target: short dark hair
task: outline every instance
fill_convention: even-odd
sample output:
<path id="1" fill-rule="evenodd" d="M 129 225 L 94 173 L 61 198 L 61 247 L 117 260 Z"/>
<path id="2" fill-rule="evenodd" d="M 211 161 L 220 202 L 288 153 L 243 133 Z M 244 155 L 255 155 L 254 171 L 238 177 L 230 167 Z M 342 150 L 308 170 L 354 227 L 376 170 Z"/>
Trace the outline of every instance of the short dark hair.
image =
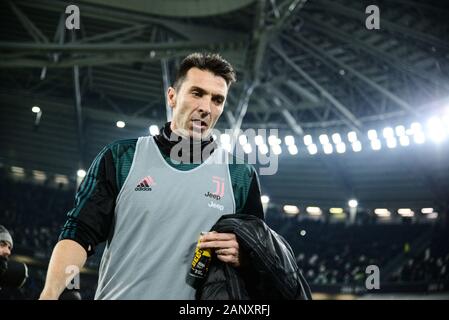
<path id="1" fill-rule="evenodd" d="M 173 87 L 178 90 L 185 78 L 188 71 L 192 68 L 197 68 L 201 70 L 206 70 L 212 72 L 214 75 L 222 77 L 226 82 L 229 88 L 229 85 L 236 81 L 236 74 L 232 65 L 218 54 L 214 53 L 192 53 L 183 59 L 176 75 L 175 81 Z"/>

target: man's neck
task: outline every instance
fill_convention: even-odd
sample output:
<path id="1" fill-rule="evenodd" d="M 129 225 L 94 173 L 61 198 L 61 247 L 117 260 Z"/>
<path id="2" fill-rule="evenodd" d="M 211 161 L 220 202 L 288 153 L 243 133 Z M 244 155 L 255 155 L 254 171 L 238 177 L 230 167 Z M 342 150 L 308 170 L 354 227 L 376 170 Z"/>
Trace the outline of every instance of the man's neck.
<path id="1" fill-rule="evenodd" d="M 201 163 L 209 156 L 216 147 L 215 141 L 210 137 L 206 140 L 195 140 L 190 137 L 186 138 L 182 135 L 178 134 L 179 130 L 172 130 L 173 125 L 169 122 L 164 125 L 159 134 L 155 136 L 155 140 L 159 148 L 164 155 L 172 158 L 171 153 L 172 149 L 175 145 L 179 147 L 180 143 L 182 148 L 176 148 L 176 155 L 173 157 L 182 159 L 182 163 L 192 163 L 197 162 L 197 158 Z M 177 153 L 180 150 L 185 150 L 185 155 Z M 202 153 L 207 145 L 209 152 Z M 199 151 L 202 154 L 198 154 Z"/>

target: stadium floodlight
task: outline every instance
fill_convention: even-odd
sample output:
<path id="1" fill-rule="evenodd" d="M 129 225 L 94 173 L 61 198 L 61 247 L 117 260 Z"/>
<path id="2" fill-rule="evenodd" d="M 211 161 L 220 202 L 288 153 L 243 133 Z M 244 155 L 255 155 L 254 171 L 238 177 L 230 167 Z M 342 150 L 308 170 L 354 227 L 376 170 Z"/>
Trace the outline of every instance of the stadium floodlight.
<path id="1" fill-rule="evenodd" d="M 418 132 L 414 134 L 413 139 L 416 144 L 423 144 L 425 141 L 425 137 L 424 133 L 420 132 Z"/>
<path id="2" fill-rule="evenodd" d="M 392 137 L 388 137 L 386 141 L 387 147 L 391 149 L 396 148 L 397 144 L 397 142 L 396 138 Z"/>
<path id="3" fill-rule="evenodd" d="M 367 134 L 369 139 L 370 140 L 377 140 L 378 136 L 377 135 L 377 131 L 373 129 L 370 130 L 369 129 Z"/>
<path id="4" fill-rule="evenodd" d="M 229 143 L 222 143 L 222 145 L 223 149 L 227 151 L 227 152 L 231 152 L 232 150 L 232 145 Z"/>
<path id="5" fill-rule="evenodd" d="M 428 214 L 433 212 L 435 210 L 432 208 L 422 208 L 421 211 L 422 214 Z"/>
<path id="6" fill-rule="evenodd" d="M 248 144 L 243 145 L 243 151 L 247 154 L 248 154 L 252 152 L 252 148 L 250 144 L 246 143 Z"/>
<path id="7" fill-rule="evenodd" d="M 37 106 L 33 106 L 32 108 L 32 112 L 34 113 L 38 113 L 42 110 Z"/>
<path id="8" fill-rule="evenodd" d="M 116 124 L 117 127 L 120 128 L 124 128 L 125 126 L 126 125 L 124 121 L 117 121 Z"/>
<path id="9" fill-rule="evenodd" d="M 318 207 L 307 207 L 306 210 L 307 213 L 312 216 L 320 216 L 322 213 L 321 209 Z"/>
<path id="10" fill-rule="evenodd" d="M 292 144 L 294 145 L 289 145 L 288 148 L 289 153 L 292 155 L 296 155 L 298 152 L 298 147 L 297 149 L 296 145 Z"/>
<path id="11" fill-rule="evenodd" d="M 355 199 L 350 199 L 348 202 L 349 207 L 352 208 L 356 208 L 358 205 L 358 201 Z"/>
<path id="12" fill-rule="evenodd" d="M 341 142 L 342 143 L 338 143 L 336 146 L 336 149 L 337 153 L 341 153 L 339 154 L 345 153 L 346 149 L 346 147 L 345 143 Z"/>
<path id="13" fill-rule="evenodd" d="M 387 127 L 383 129 L 383 135 L 385 139 L 391 138 L 394 137 L 394 132 L 392 128 L 391 127 Z"/>
<path id="14" fill-rule="evenodd" d="M 294 145 L 295 143 L 294 137 L 290 135 L 286 136 L 285 136 L 284 140 L 286 145 L 289 146 Z"/>
<path id="15" fill-rule="evenodd" d="M 266 144 L 262 144 L 258 146 L 259 150 L 260 153 L 264 155 L 268 153 L 269 150 L 267 145 Z"/>
<path id="16" fill-rule="evenodd" d="M 329 143 L 329 138 L 327 134 L 322 134 L 319 136 L 319 140 L 322 145 L 330 144 Z"/>
<path id="17" fill-rule="evenodd" d="M 229 144 L 231 143 L 231 139 L 229 134 L 221 134 L 220 136 L 220 140 L 223 145 L 228 144 Z"/>
<path id="18" fill-rule="evenodd" d="M 303 137 L 304 143 L 307 147 L 308 146 L 312 144 L 313 144 L 312 137 L 311 135 L 306 135 Z"/>
<path id="19" fill-rule="evenodd" d="M 362 150 L 362 146 L 360 141 L 356 141 L 352 143 L 352 148 L 354 152 L 360 152 Z"/>
<path id="20" fill-rule="evenodd" d="M 324 144 L 323 146 L 323 150 L 325 154 L 331 154 L 333 151 L 333 146 L 330 144 Z"/>
<path id="21" fill-rule="evenodd" d="M 318 150 L 316 145 L 315 144 L 311 144 L 307 146 L 307 147 L 309 154 L 313 155 L 317 154 Z"/>
<path id="22" fill-rule="evenodd" d="M 406 133 L 405 127 L 402 125 L 397 125 L 395 129 L 396 135 L 400 137 L 405 135 Z"/>
<path id="23" fill-rule="evenodd" d="M 408 146 L 410 144 L 410 140 L 408 136 L 404 135 L 399 137 L 399 141 L 401 146 Z"/>
<path id="24" fill-rule="evenodd" d="M 274 135 L 270 135 L 268 138 L 268 142 L 270 146 L 279 145 L 280 141 L 280 139 L 278 139 L 278 137 Z"/>
<path id="25" fill-rule="evenodd" d="M 243 146 L 247 144 L 248 143 L 248 139 L 247 139 L 246 135 L 240 135 L 239 138 L 239 143 Z"/>
<path id="26" fill-rule="evenodd" d="M 262 136 L 261 135 L 257 135 L 256 137 L 255 135 L 254 141 L 255 139 L 255 144 L 259 146 L 263 144 L 264 144 L 264 140 Z"/>
<path id="27" fill-rule="evenodd" d="M 283 152 L 282 151 L 281 147 L 277 144 L 271 146 L 272 150 L 272 151 L 275 155 L 279 155 Z"/>
<path id="28" fill-rule="evenodd" d="M 425 216 L 429 219 L 436 219 L 438 218 L 438 214 L 437 212 L 433 212 L 428 214 Z"/>
<path id="29" fill-rule="evenodd" d="M 305 236 L 306 235 L 306 231 L 305 230 L 301 230 L 300 233 L 301 236 Z"/>
<path id="30" fill-rule="evenodd" d="M 77 172 L 77 176 L 80 178 L 84 178 L 86 175 L 86 171 L 82 169 L 79 169 Z"/>
<path id="31" fill-rule="evenodd" d="M 157 125 L 151 125 L 149 128 L 150 135 L 154 136 L 159 134 L 159 129 Z"/>
<path id="32" fill-rule="evenodd" d="M 332 135 L 332 141 L 336 144 L 338 144 L 342 142 L 342 141 L 341 137 L 339 133 L 335 133 L 333 134 Z"/>
<path id="33" fill-rule="evenodd" d="M 352 143 L 356 142 L 357 140 L 357 136 L 356 132 L 352 131 L 350 132 L 349 132 L 347 136 L 348 136 L 348 140 Z"/>
<path id="34" fill-rule="evenodd" d="M 332 214 L 343 214 L 344 211 L 343 208 L 330 208 L 329 211 Z"/>
<path id="35" fill-rule="evenodd" d="M 391 216 L 391 212 L 387 209 L 383 208 L 376 208 L 374 211 L 374 212 L 378 217 L 382 217 L 386 218 Z"/>
<path id="36" fill-rule="evenodd" d="M 397 210 L 398 214 L 402 216 L 403 217 L 412 217 L 414 216 L 414 212 L 409 208 L 401 208 Z"/>
<path id="37" fill-rule="evenodd" d="M 285 205 L 284 204 L 283 209 L 286 214 L 292 215 L 296 215 L 299 214 L 299 210 L 300 211 L 298 207 L 294 205 Z"/>
<path id="38" fill-rule="evenodd" d="M 262 194 L 261 199 L 262 204 L 268 204 L 270 200 L 270 199 L 267 195 L 263 195 Z"/>
<path id="39" fill-rule="evenodd" d="M 372 150 L 375 150 L 376 151 L 381 149 L 381 144 L 380 140 L 376 139 L 371 141 L 371 146 Z"/>
<path id="40" fill-rule="evenodd" d="M 446 137 L 446 133 L 443 126 L 441 119 L 440 119 L 436 117 L 431 117 L 433 118 L 430 118 L 427 124 L 428 130 L 429 138 L 436 143 L 439 143 L 443 141 Z"/>

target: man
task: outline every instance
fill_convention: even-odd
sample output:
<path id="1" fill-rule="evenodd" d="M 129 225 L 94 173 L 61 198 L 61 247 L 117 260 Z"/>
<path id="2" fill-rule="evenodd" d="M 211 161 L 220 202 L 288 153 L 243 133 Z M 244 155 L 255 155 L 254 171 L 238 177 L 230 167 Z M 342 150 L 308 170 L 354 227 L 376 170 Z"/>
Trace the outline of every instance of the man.
<path id="1" fill-rule="evenodd" d="M 8 259 L 11 254 L 11 252 L 13 245 L 13 241 L 11 236 L 8 230 L 2 225 L 0 225 L 0 277 L 6 272 Z"/>
<path id="2" fill-rule="evenodd" d="M 160 134 L 154 137 L 144 137 L 116 142 L 104 148 L 93 162 L 76 195 L 75 206 L 68 214 L 68 218 L 50 260 L 45 286 L 40 299 L 57 299 L 64 288 L 67 279 L 66 268 L 73 265 L 81 268 L 97 244 L 106 241 L 106 247 L 101 261 L 96 299 L 194 299 L 195 291 L 185 281 L 200 232 L 209 230 L 223 214 L 236 213 L 248 213 L 264 218 L 257 175 L 251 166 L 237 162 L 213 141 L 210 134 L 222 113 L 230 85 L 235 81 L 235 73 L 231 65 L 218 55 L 194 53 L 185 58 L 181 64 L 174 85 L 167 90 L 168 101 L 173 110 L 173 119 L 163 127 Z M 241 268 L 242 254 L 234 234 L 210 232 L 201 237 L 201 247 L 214 249 L 218 259 L 236 268 Z M 187 150 L 177 148 L 181 144 L 188 145 Z M 186 161 L 186 152 L 188 161 L 199 157 L 200 162 Z M 220 164 L 220 158 L 226 161 Z"/>

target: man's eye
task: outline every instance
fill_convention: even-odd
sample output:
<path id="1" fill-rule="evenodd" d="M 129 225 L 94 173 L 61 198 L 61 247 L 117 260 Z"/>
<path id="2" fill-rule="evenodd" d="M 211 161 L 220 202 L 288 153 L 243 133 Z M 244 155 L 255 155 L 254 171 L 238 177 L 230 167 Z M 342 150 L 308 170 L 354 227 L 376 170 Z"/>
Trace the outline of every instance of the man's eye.
<path id="1" fill-rule="evenodd" d="M 202 96 L 200 92 L 196 91 L 193 91 L 193 95 L 199 97 L 201 97 Z"/>

